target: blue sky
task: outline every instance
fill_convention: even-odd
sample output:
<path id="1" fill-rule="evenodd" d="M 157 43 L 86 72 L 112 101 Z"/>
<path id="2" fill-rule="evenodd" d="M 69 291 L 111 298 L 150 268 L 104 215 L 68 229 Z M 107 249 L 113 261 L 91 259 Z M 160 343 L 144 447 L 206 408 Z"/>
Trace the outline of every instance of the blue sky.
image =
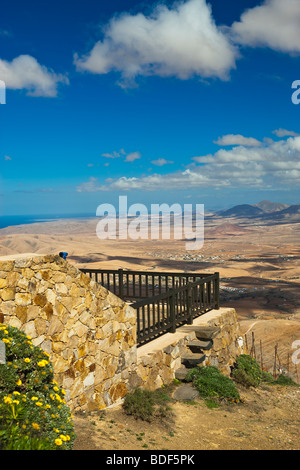
<path id="1" fill-rule="evenodd" d="M 297 88 L 292 89 L 292 83 L 300 79 L 300 0 L 241 1 L 231 0 L 195 0 L 154 2 L 128 1 L 65 0 L 48 2 L 11 0 L 1 5 L 0 28 L 0 79 L 6 83 L 6 104 L 0 106 L 0 215 L 35 214 L 95 213 L 98 205 L 104 203 L 117 204 L 119 195 L 128 195 L 128 203 L 199 203 L 210 209 L 226 208 L 239 203 L 256 203 L 264 199 L 292 204 L 300 203 L 300 106 L 292 102 L 292 93 L 297 98 Z"/>

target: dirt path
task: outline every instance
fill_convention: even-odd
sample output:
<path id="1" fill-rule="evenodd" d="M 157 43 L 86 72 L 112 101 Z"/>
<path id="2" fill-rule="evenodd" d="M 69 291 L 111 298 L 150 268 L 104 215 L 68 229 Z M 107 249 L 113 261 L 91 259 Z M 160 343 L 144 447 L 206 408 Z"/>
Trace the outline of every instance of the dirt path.
<path id="1" fill-rule="evenodd" d="M 201 398 L 189 402 L 177 401 L 171 402 L 172 412 L 172 417 L 150 422 L 136 420 L 124 413 L 121 406 L 100 412 L 94 412 L 84 416 L 76 416 L 74 420 L 77 436 L 74 446 L 74 450 L 110 450 L 114 451 L 129 450 L 268 450 L 300 450 L 300 387 L 267 386 L 263 385 L 257 389 L 240 389 L 241 396 L 246 402 L 242 404 L 222 404 L 220 408 L 209 409 Z"/>

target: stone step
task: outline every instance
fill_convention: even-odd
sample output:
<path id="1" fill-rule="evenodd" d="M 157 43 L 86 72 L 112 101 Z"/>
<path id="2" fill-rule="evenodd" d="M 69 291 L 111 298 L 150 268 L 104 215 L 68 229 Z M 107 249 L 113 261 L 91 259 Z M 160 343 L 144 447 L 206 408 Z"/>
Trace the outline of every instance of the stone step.
<path id="1" fill-rule="evenodd" d="M 221 331 L 220 327 L 212 327 L 200 326 L 196 326 L 192 328 L 195 332 L 197 339 L 207 341 L 207 340 L 211 340 Z"/>
<path id="2" fill-rule="evenodd" d="M 186 383 L 181 385 L 177 388 L 173 394 L 172 398 L 176 400 L 189 401 L 191 401 L 199 397 L 200 395 L 197 389 L 194 388 L 192 384 Z"/>
<path id="3" fill-rule="evenodd" d="M 175 371 L 175 378 L 178 380 L 183 381 L 185 380 L 187 375 L 189 371 L 190 370 L 183 366 L 181 367 Z"/>
<path id="4" fill-rule="evenodd" d="M 197 366 L 202 363 L 205 359 L 205 354 L 200 354 L 202 353 L 196 354 L 197 353 L 193 353 L 189 355 L 185 355 L 181 357 L 181 361 L 183 365 L 187 368 L 192 368 Z"/>
<path id="5" fill-rule="evenodd" d="M 194 340 L 187 344 L 187 347 L 194 353 L 199 353 L 203 351 L 204 350 L 208 350 L 212 348 L 213 342 L 212 340 Z"/>

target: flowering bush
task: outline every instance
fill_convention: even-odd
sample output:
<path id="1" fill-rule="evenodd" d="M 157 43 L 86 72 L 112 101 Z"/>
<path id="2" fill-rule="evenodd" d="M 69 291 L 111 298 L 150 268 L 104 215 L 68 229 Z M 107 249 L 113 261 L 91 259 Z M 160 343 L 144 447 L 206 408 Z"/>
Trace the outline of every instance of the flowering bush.
<path id="1" fill-rule="evenodd" d="M 249 355 L 241 354 L 236 360 L 236 362 L 232 371 L 232 376 L 235 381 L 247 387 L 255 387 L 259 386 L 263 379 L 262 371 L 259 365 L 255 359 Z"/>
<path id="2" fill-rule="evenodd" d="M 33 345 L 30 337 L 14 327 L 4 325 L 0 325 L 0 338 L 6 345 L 6 364 L 0 364 L 0 450 L 38 450 L 71 449 L 75 438 L 74 429 L 70 412 L 64 398 L 65 392 L 54 380 L 52 365 L 49 359 L 49 355 L 41 349 Z"/>

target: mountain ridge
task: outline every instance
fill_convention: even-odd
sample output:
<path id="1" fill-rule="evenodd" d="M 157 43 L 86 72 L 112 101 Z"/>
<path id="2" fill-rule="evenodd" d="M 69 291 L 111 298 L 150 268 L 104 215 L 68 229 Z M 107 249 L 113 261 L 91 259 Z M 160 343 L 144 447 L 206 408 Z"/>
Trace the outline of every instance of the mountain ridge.
<path id="1" fill-rule="evenodd" d="M 265 200 L 255 204 L 243 204 L 237 205 L 225 210 L 220 211 L 216 214 L 222 217 L 245 218 L 256 218 L 266 220 L 272 220 L 276 221 L 285 220 L 300 221 L 300 204 L 294 204 L 290 205 L 282 203 L 273 202 Z"/>

